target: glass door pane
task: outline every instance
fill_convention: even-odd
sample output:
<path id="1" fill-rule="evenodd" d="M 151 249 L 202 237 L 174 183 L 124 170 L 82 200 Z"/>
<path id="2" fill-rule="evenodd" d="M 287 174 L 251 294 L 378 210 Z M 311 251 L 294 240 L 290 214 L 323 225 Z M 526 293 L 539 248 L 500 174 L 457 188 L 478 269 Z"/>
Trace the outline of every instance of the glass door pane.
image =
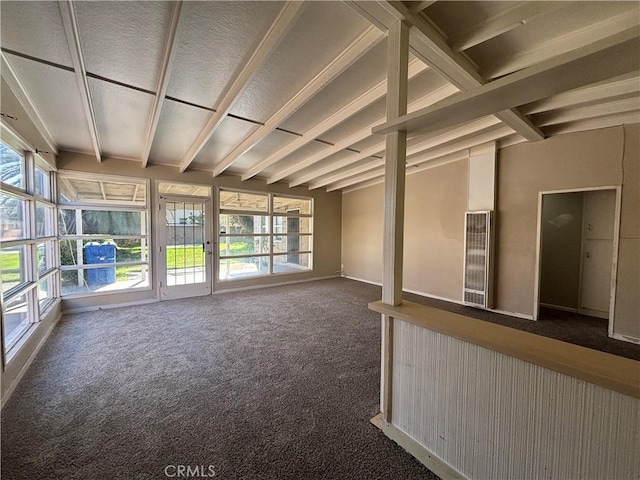
<path id="1" fill-rule="evenodd" d="M 183 199 L 164 196 L 161 199 L 161 212 L 164 228 L 159 237 L 164 240 L 160 248 L 161 259 L 164 266 L 161 282 L 161 297 L 166 298 L 176 298 L 200 295 L 205 295 L 211 293 L 211 280 L 212 246 L 208 224 L 211 217 L 209 200 Z"/>

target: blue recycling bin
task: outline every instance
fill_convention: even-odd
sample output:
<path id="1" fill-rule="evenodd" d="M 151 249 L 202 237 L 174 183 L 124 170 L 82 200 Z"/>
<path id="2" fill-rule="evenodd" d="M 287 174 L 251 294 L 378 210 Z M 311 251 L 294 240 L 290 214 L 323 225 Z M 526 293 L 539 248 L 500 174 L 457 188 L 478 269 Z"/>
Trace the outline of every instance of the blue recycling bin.
<path id="1" fill-rule="evenodd" d="M 116 244 L 113 242 L 106 242 L 101 244 L 97 242 L 89 242 L 84 247 L 85 264 L 116 263 Z M 105 268 L 96 268 L 86 269 L 87 275 L 87 281 L 88 285 L 99 285 L 116 283 L 116 267 L 107 267 Z"/>

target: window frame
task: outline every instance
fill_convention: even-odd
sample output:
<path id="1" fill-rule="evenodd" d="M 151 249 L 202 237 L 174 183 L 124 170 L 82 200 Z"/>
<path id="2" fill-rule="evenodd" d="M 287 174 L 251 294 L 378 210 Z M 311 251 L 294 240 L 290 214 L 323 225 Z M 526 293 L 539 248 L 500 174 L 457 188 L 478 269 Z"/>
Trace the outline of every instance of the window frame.
<path id="1" fill-rule="evenodd" d="M 0 189 L 3 194 L 16 198 L 24 203 L 22 223 L 23 238 L 2 241 L 2 250 L 18 247 L 22 249 L 21 257 L 21 272 L 24 276 L 19 283 L 1 293 L 3 309 L 3 322 L 2 349 L 3 367 L 4 369 L 35 330 L 41 320 L 60 300 L 57 286 L 59 275 L 56 242 L 55 204 L 50 200 L 55 193 L 55 168 L 51 167 L 43 158 L 33 152 L 33 148 L 25 142 L 4 124 L 0 124 L 2 135 L 2 144 L 17 153 L 23 161 L 21 171 L 23 188 L 0 181 Z M 20 297 L 25 297 L 26 315 L 27 323 L 18 331 L 12 331 L 12 336 L 8 336 L 4 323 L 7 306 Z M 52 211 L 53 221 L 48 235 L 38 236 L 36 210 L 37 204 L 42 204 Z M 36 194 L 35 169 L 37 168 L 46 173 L 48 179 L 46 183 L 49 196 Z M 47 261 L 49 267 L 40 272 L 38 266 L 38 245 L 44 243 L 50 257 Z M 38 297 L 39 283 L 47 280 L 53 287 L 47 297 L 47 301 L 41 304 Z"/>
<path id="2" fill-rule="evenodd" d="M 56 225 L 59 224 L 60 210 L 71 210 L 76 211 L 76 217 L 86 211 L 125 212 L 141 212 L 141 225 L 145 233 L 138 235 L 87 234 L 77 233 L 77 225 L 75 234 L 64 234 L 58 230 L 58 255 L 61 256 L 60 249 L 63 241 L 72 241 L 79 242 L 97 240 L 141 240 L 141 252 L 146 248 L 145 260 L 120 262 L 85 264 L 84 260 L 76 265 L 61 265 L 61 257 L 59 262 L 60 278 L 59 286 L 61 298 L 78 298 L 122 294 L 125 290 L 144 291 L 152 290 L 153 258 L 151 226 L 151 180 L 146 178 L 89 173 L 64 170 L 59 170 L 56 176 L 57 183 L 66 179 L 91 180 L 101 180 L 112 183 L 136 184 L 145 186 L 144 203 L 136 203 L 126 204 L 118 200 L 99 202 L 81 201 L 61 203 L 59 197 L 56 197 L 57 209 Z M 134 267 L 140 266 L 147 285 L 138 287 L 124 287 L 101 291 L 82 291 L 71 293 L 64 293 L 62 286 L 62 273 L 69 271 L 75 271 L 84 278 L 84 271 L 88 270 L 106 268 Z"/>
<path id="3" fill-rule="evenodd" d="M 313 271 L 313 250 L 314 198 L 304 196 L 221 187 L 216 187 L 216 194 L 216 236 L 218 248 L 216 250 L 216 282 L 231 282 L 253 278 L 286 275 Z M 309 267 L 302 266 L 298 269 L 293 266 L 293 271 L 279 272 L 274 271 L 274 259 L 280 257 L 291 254 L 293 252 L 274 252 L 274 243 L 283 241 L 291 236 L 304 236 L 309 237 L 309 250 L 298 251 L 294 254 L 309 255 Z M 246 234 L 222 233 L 220 219 L 225 214 L 230 215 L 267 216 L 268 232 L 257 234 Z M 221 255 L 219 249 L 224 239 L 234 237 L 268 237 L 268 252 L 260 254 L 256 253 L 237 255 Z M 268 272 L 234 278 L 220 278 L 222 262 L 228 260 L 242 259 L 267 258 L 269 266 Z M 267 197 L 267 207 L 266 211 L 234 209 L 228 209 L 221 206 L 221 192 L 242 193 Z M 289 218 L 309 218 L 309 232 L 301 233 L 290 233 L 276 232 L 276 217 Z M 274 211 L 274 199 L 278 197 L 310 201 L 310 213 Z"/>

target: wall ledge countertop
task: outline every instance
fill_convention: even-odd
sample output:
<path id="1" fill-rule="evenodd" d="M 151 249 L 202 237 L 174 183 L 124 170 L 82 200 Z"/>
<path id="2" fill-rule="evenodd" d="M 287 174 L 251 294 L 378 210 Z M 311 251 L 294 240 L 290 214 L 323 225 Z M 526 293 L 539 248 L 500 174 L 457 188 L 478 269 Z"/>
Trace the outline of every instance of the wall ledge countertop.
<path id="1" fill-rule="evenodd" d="M 620 393 L 640 399 L 640 361 L 630 359 L 504 326 L 409 301 L 403 300 L 402 304 L 394 306 L 378 301 L 369 304 L 369 309 L 457 339 L 541 366 L 557 372 L 589 382 Z"/>

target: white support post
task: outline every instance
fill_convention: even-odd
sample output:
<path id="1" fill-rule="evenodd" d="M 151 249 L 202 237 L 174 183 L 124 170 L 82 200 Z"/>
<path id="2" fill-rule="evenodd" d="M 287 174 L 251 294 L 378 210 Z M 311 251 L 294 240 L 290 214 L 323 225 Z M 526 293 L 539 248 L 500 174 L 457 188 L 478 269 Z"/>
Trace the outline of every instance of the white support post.
<path id="1" fill-rule="evenodd" d="M 383 277 L 382 302 L 395 306 L 402 303 L 403 245 L 405 178 L 406 148 L 406 132 L 396 131 L 386 135 L 385 171 L 384 235 L 383 246 Z M 388 42 L 387 119 L 396 118 L 407 113 L 407 94 L 409 39 L 409 26 L 399 20 L 389 30 Z M 387 422 L 391 423 L 392 401 L 393 339 L 394 318 L 390 316 L 382 315 L 381 402 L 381 411 L 383 419 Z"/>

